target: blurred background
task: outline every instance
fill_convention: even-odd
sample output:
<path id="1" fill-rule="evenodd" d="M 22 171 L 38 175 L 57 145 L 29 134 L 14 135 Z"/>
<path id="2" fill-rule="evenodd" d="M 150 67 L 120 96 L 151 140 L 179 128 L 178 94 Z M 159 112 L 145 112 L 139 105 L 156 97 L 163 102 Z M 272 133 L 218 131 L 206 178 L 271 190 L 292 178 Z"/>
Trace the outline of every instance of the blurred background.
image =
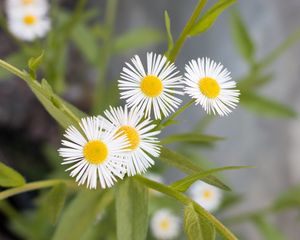
<path id="1" fill-rule="evenodd" d="M 300 183 L 300 120 L 292 114 L 269 113 L 263 108 L 244 103 L 228 117 L 217 117 L 206 126 L 205 132 L 213 135 L 224 136 L 227 140 L 218 142 L 213 148 L 192 149 L 194 152 L 208 161 L 210 166 L 241 165 L 253 165 L 254 169 L 237 171 L 225 173 L 225 179 L 238 195 L 242 195 L 243 201 L 229 210 L 225 215 L 231 216 L 266 208 L 283 192 Z M 26 176 L 27 181 L 45 179 L 59 161 L 55 155 L 55 150 L 59 145 L 61 130 L 39 103 L 24 82 L 0 70 L 0 161 L 6 163 Z M 153 45 L 150 40 L 149 45 L 123 51 L 120 44 L 120 54 L 107 57 L 107 85 L 115 85 L 124 62 L 135 53 L 144 54 L 148 51 L 164 52 L 166 48 L 164 18 L 164 10 L 168 10 L 173 37 L 177 38 L 194 8 L 197 2 L 193 0 L 124 0 L 119 2 L 116 13 L 114 35 L 120 36 L 132 29 L 155 29 L 152 34 Z M 300 0 L 254 0 L 250 1 L 240 0 L 235 8 L 241 17 L 255 44 L 255 59 L 262 59 L 275 49 L 300 27 Z M 187 40 L 176 62 L 180 69 L 184 70 L 185 63 L 191 59 L 206 56 L 223 63 L 232 73 L 233 80 L 238 81 L 249 73 L 249 66 L 239 53 L 233 37 L 231 8 L 220 17 L 212 28 L 202 35 Z M 92 92 L 99 74 L 96 66 L 81 51 L 79 36 L 88 39 L 77 29 L 67 42 L 67 48 L 63 49 L 64 69 L 59 70 L 55 69 L 55 77 L 65 79 L 64 88 L 58 84 L 57 89 L 63 97 L 85 112 L 91 112 L 93 108 Z M 300 109 L 300 67 L 300 46 L 299 41 L 292 45 L 277 59 L 265 68 L 264 73 L 272 75 L 272 81 L 263 87 L 255 90 L 255 93 L 285 105 L 299 113 Z M 22 68 L 26 68 L 26 58 L 15 57 L 15 53 L 30 47 L 37 43 L 23 43 L 13 38 L 5 29 L 4 0 L 0 2 L 1 13 L 0 46 L 0 58 L 10 60 Z M 277 226 L 287 239 L 298 240 L 300 235 L 299 220 L 299 212 L 292 208 L 274 215 L 268 216 L 268 220 Z M 192 130 L 204 113 L 199 107 L 191 107 L 181 119 L 180 129 L 172 128 L 168 131 L 183 131 Z M 252 240 L 265 239 L 253 224 L 248 221 L 232 225 L 231 229 L 241 235 L 241 239 Z M 97 21 L 104 21 L 106 2 L 89 0 L 86 8 L 98 12 L 92 21 L 88 21 L 89 26 L 94 26 Z M 32 207 L 31 199 L 35 197 L 37 193 L 28 193 L 9 199 L 17 209 L 26 209 Z M 1 221 L 0 239 L 20 239 L 10 229 L 4 226 L 5 213 Z M 63 0 L 57 3 L 65 11 L 70 12 L 74 10 L 77 1 Z M 49 34 L 54 40 L 59 39 L 59 32 Z M 169 179 L 175 179 L 174 172 L 168 171 L 167 175 Z M 106 55 L 104 48 L 97 53 L 100 57 Z M 101 37 L 101 30 L 94 27 L 93 31 Z M 47 64 L 55 64 L 49 55 Z M 45 53 L 47 57 L 47 47 L 52 44 L 46 43 Z M 48 80 L 52 73 L 48 73 Z M 100 105 L 97 111 L 101 111 Z"/>

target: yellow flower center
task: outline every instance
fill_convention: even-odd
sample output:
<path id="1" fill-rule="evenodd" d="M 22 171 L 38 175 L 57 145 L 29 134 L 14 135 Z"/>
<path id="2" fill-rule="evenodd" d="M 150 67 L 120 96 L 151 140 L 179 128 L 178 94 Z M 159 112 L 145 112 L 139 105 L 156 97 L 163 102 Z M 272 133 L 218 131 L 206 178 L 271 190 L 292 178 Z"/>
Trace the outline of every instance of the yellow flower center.
<path id="1" fill-rule="evenodd" d="M 84 146 L 83 153 L 85 158 L 89 163 L 94 164 L 99 164 L 103 163 L 106 159 L 108 155 L 108 150 L 107 145 L 103 142 L 99 140 L 94 140 L 89 142 Z"/>
<path id="2" fill-rule="evenodd" d="M 37 19 L 35 16 L 31 15 L 27 15 L 23 18 L 23 22 L 27 25 L 32 25 L 36 23 Z"/>
<path id="3" fill-rule="evenodd" d="M 120 132 L 121 134 L 121 136 L 125 134 L 128 140 L 129 144 L 128 149 L 133 150 L 134 150 L 138 147 L 140 143 L 140 139 L 139 134 L 136 129 L 130 126 L 121 126 L 116 133 L 117 136 Z"/>
<path id="4" fill-rule="evenodd" d="M 219 83 L 214 79 L 209 77 L 205 77 L 201 79 L 200 79 L 198 84 L 199 86 L 199 88 L 202 94 L 209 98 L 214 98 L 218 97 L 221 89 Z"/>
<path id="5" fill-rule="evenodd" d="M 208 190 L 205 190 L 203 193 L 203 198 L 207 200 L 211 199 L 213 195 L 212 191 Z"/>
<path id="6" fill-rule="evenodd" d="M 166 230 L 168 230 L 170 226 L 170 221 L 167 219 L 163 219 L 160 223 L 159 225 L 161 229 Z"/>
<path id="7" fill-rule="evenodd" d="M 31 4 L 32 4 L 34 0 L 22 0 L 22 2 L 24 5 Z"/>
<path id="8" fill-rule="evenodd" d="M 141 80 L 140 87 L 142 91 L 146 96 L 151 97 L 156 97 L 160 95 L 163 90 L 163 85 L 161 80 L 157 77 L 152 75 L 147 75 L 149 76 L 146 76 Z"/>

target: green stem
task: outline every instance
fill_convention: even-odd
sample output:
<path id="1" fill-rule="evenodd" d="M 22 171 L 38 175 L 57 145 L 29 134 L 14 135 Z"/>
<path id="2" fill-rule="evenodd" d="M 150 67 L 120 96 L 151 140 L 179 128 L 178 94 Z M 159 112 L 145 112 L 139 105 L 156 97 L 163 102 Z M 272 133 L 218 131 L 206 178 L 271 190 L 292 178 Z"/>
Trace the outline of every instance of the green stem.
<path id="1" fill-rule="evenodd" d="M 229 240 L 237 240 L 237 237 L 232 233 L 216 218 L 195 202 L 182 193 L 176 191 L 169 187 L 154 181 L 148 179 L 141 176 L 135 176 L 134 178 L 138 181 L 151 188 L 158 191 L 170 196 L 176 199 L 182 203 L 187 206 L 188 205 L 192 203 L 197 213 L 207 220 L 212 223 L 222 236 Z"/>
<path id="2" fill-rule="evenodd" d="M 105 37 L 103 41 L 102 48 L 101 57 L 99 60 L 99 77 L 96 83 L 94 95 L 94 99 L 92 107 L 92 111 L 93 113 L 97 113 L 103 109 L 105 108 L 104 103 L 103 101 L 105 92 L 106 92 L 104 84 L 107 73 L 108 65 L 109 62 L 111 57 L 112 45 L 112 38 L 114 30 L 115 19 L 118 1 L 116 0 L 107 0 L 107 2 L 105 22 L 107 32 Z"/>
<path id="3" fill-rule="evenodd" d="M 0 200 L 2 200 L 18 194 L 30 191 L 46 188 L 54 186 L 61 183 L 64 183 L 72 187 L 74 187 L 74 182 L 69 180 L 57 179 L 53 179 L 55 180 L 50 180 L 38 181 L 30 183 L 24 185 L 19 187 L 13 188 L 0 192 Z"/>
<path id="4" fill-rule="evenodd" d="M 16 75 L 21 78 L 25 80 L 26 78 L 26 74 L 15 67 L 4 61 L 0 59 L 0 66 L 7 70 L 13 74 Z"/>
<path id="5" fill-rule="evenodd" d="M 194 25 L 198 18 L 201 12 L 205 6 L 207 2 L 207 0 L 200 0 L 194 11 L 191 16 L 180 35 L 173 48 L 172 48 L 168 57 L 169 61 L 174 62 L 182 47 L 184 43 L 188 36 L 191 29 Z"/>

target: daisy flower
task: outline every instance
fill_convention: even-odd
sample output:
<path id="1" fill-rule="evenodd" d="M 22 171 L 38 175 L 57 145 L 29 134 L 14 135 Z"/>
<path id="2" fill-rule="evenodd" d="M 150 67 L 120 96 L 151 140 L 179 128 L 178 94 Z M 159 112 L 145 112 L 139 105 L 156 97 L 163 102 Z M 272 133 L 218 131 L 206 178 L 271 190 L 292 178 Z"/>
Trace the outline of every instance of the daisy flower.
<path id="1" fill-rule="evenodd" d="M 155 212 L 151 220 L 151 228 L 152 234 L 155 238 L 164 240 L 173 239 L 179 236 L 180 232 L 180 218 L 176 216 L 167 209 L 162 209 L 156 212 Z"/>
<path id="2" fill-rule="evenodd" d="M 231 109 L 235 108 L 239 100 L 240 91 L 236 89 L 236 82 L 231 79 L 230 73 L 221 63 L 217 63 L 212 60 L 208 58 L 199 58 L 196 60 L 192 60 L 186 65 L 185 69 L 186 71 L 185 75 L 184 80 L 186 84 L 185 91 L 191 98 L 195 99 L 196 104 L 201 104 L 207 113 L 211 113 L 215 114 L 217 113 L 222 116 L 227 115 L 232 111 Z"/>
<path id="3" fill-rule="evenodd" d="M 122 136 L 126 136 L 129 142 L 128 151 L 124 154 L 127 164 L 127 174 L 131 176 L 145 172 L 150 166 L 154 164 L 153 158 L 158 157 L 160 153 L 159 140 L 155 136 L 161 132 L 152 130 L 157 126 L 151 122 L 151 120 L 147 118 L 145 119 L 142 114 L 139 113 L 137 109 L 128 110 L 127 106 L 123 107 L 125 108 L 120 107 L 116 108 L 110 107 L 110 110 L 106 110 L 104 113 L 110 124 L 114 125 L 116 134 Z"/>
<path id="4" fill-rule="evenodd" d="M 49 5 L 47 0 L 6 0 L 6 9 L 8 12 L 8 14 L 12 14 L 17 11 L 29 7 L 35 7 L 44 12 L 45 14 L 48 9 Z"/>
<path id="5" fill-rule="evenodd" d="M 179 71 L 177 71 L 175 65 L 167 61 L 167 57 L 151 53 L 147 53 L 147 69 L 146 71 L 138 55 L 135 55 L 131 60 L 132 64 L 126 63 L 126 67 L 123 68 L 121 74 L 121 80 L 119 80 L 119 88 L 121 92 L 121 99 L 125 99 L 129 107 L 137 108 L 147 116 L 151 116 L 153 111 L 155 119 L 161 119 L 162 115 L 166 117 L 172 112 L 176 110 L 182 101 L 173 95 L 178 94 L 183 95 L 182 87 L 180 84 L 182 77 L 178 75 Z"/>
<path id="6" fill-rule="evenodd" d="M 116 177 L 123 178 L 126 169 L 125 160 L 121 157 L 128 146 L 128 143 L 124 135 L 117 138 L 115 138 L 114 126 L 108 126 L 107 123 L 96 117 L 88 117 L 81 120 L 80 125 L 80 131 L 73 126 L 70 126 L 66 131 L 64 136 L 67 140 L 62 140 L 63 147 L 58 150 L 61 157 L 63 157 L 63 164 L 71 164 L 72 166 L 65 171 L 71 171 L 70 176 L 75 177 L 76 175 L 76 181 L 80 185 L 86 183 L 88 188 L 97 188 L 97 181 L 98 177 L 102 188 L 111 187 L 116 181 Z"/>
<path id="7" fill-rule="evenodd" d="M 22 40 L 28 41 L 32 41 L 36 39 L 36 38 L 40 38 L 46 35 L 46 33 L 50 30 L 50 26 L 51 26 L 50 20 L 45 14 L 45 13 L 39 11 L 39 9 L 34 7 L 29 7 L 27 8 L 26 8 L 21 11 L 15 11 L 15 13 L 10 15 L 8 15 L 8 28 L 11 33 L 16 37 Z"/>
<path id="8" fill-rule="evenodd" d="M 197 181 L 197 182 L 193 184 L 190 188 L 188 193 L 192 199 L 208 211 L 212 212 L 218 208 L 220 204 L 222 199 L 222 195 L 221 190 L 213 186 L 201 181 Z"/>

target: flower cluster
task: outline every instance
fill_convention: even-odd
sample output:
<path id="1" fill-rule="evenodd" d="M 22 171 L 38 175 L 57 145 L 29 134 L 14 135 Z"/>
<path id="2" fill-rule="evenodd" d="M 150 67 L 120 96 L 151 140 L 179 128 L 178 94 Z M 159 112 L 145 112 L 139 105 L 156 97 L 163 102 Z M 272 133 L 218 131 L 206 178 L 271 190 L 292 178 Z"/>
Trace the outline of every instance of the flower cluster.
<path id="1" fill-rule="evenodd" d="M 104 116 L 90 117 L 82 119 L 77 130 L 74 125 L 67 129 L 65 135 L 66 140 L 62 140 L 63 147 L 59 149 L 59 153 L 64 159 L 63 164 L 72 164 L 68 169 L 79 184 L 87 183 L 88 188 L 96 188 L 98 178 L 102 188 L 111 187 L 118 178 L 122 178 L 126 175 L 131 176 L 147 172 L 148 168 L 154 164 L 154 159 L 160 156 L 160 148 L 157 136 L 160 132 L 158 126 L 150 119 L 160 120 L 167 117 L 178 108 L 182 101 L 178 96 L 188 94 L 196 104 L 201 104 L 207 113 L 225 115 L 229 114 L 239 101 L 239 91 L 235 89 L 236 83 L 231 80 L 230 74 L 223 66 L 207 58 L 190 61 L 186 66 L 186 72 L 183 78 L 174 64 L 169 62 L 165 56 L 147 53 L 147 68 L 144 67 L 140 58 L 136 56 L 123 68 L 119 82 L 119 89 L 121 93 L 121 98 L 126 100 L 127 105 L 123 107 L 110 108 L 104 112 Z"/>
<path id="2" fill-rule="evenodd" d="M 8 20 L 8 29 L 13 35 L 19 39 L 26 41 L 32 41 L 36 39 L 44 36 L 50 29 L 51 24 L 49 19 L 47 15 L 49 7 L 47 0 L 6 0 L 6 12 Z"/>

